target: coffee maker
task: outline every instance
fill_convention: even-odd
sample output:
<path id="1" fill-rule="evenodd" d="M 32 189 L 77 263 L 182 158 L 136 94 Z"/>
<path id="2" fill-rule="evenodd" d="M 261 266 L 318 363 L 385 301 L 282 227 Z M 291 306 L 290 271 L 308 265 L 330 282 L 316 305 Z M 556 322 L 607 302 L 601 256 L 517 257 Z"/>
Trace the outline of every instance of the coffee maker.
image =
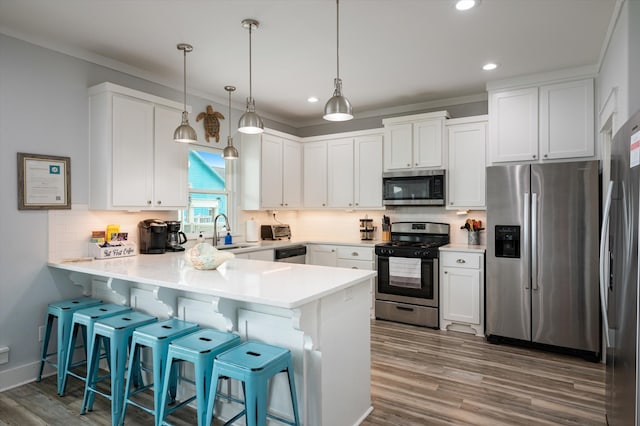
<path id="1" fill-rule="evenodd" d="M 167 224 L 163 221 L 156 219 L 147 219 L 138 223 L 139 238 L 140 254 L 160 254 L 165 253 L 167 242 Z"/>
<path id="2" fill-rule="evenodd" d="M 167 238 L 166 247 L 167 251 L 183 251 L 186 249 L 180 245 L 187 242 L 186 234 L 180 231 L 181 225 L 181 221 L 166 221 L 167 229 Z"/>

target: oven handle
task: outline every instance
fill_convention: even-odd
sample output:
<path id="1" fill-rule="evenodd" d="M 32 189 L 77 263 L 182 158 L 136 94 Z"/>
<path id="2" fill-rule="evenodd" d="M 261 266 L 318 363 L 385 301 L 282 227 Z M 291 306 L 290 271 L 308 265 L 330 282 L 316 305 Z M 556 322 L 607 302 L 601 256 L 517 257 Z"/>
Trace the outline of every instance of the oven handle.
<path id="1" fill-rule="evenodd" d="M 397 305 L 395 306 L 397 310 L 408 311 L 413 312 L 414 310 L 414 308 L 402 306 Z"/>

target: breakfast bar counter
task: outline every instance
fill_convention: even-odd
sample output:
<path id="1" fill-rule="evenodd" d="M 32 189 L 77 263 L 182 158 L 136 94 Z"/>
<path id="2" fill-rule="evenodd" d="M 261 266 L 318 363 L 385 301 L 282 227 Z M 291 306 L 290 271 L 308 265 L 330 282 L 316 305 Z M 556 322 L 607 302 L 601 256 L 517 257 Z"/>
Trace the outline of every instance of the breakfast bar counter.
<path id="1" fill-rule="evenodd" d="M 371 412 L 370 384 L 370 311 L 373 271 L 237 259 L 230 259 L 215 270 L 197 270 L 186 263 L 183 253 L 168 253 L 160 255 L 143 255 L 116 259 L 70 262 L 49 262 L 54 280 L 59 284 L 70 283 L 81 286 L 84 293 L 108 302 L 124 304 L 162 318 L 175 317 L 199 323 L 203 326 L 237 333 L 244 339 L 252 339 L 288 348 L 292 351 L 301 419 L 304 425 L 357 425 Z M 289 418 L 291 410 L 286 381 L 275 378 L 271 389 L 269 410 L 276 414 Z M 230 402 L 222 404 L 219 417 L 229 420 L 238 410 L 238 405 Z M 242 389 L 234 385 L 230 391 L 240 396 Z"/>

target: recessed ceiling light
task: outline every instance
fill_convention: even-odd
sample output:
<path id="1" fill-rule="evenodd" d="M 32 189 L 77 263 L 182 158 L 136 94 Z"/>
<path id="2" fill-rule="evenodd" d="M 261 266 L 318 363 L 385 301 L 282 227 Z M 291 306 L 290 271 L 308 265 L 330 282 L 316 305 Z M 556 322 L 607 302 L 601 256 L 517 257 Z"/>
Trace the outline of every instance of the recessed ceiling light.
<path id="1" fill-rule="evenodd" d="M 455 6 L 457 10 L 461 11 L 465 11 L 470 9 L 478 5 L 479 1 L 480 0 L 458 0 Z"/>
<path id="2" fill-rule="evenodd" d="M 498 67 L 498 64 L 494 63 L 488 63 L 484 65 L 483 65 L 482 69 L 487 71 L 494 70 Z"/>
<path id="3" fill-rule="evenodd" d="M 318 97 L 312 96 L 307 99 L 307 101 L 310 103 L 315 103 L 319 101 Z"/>

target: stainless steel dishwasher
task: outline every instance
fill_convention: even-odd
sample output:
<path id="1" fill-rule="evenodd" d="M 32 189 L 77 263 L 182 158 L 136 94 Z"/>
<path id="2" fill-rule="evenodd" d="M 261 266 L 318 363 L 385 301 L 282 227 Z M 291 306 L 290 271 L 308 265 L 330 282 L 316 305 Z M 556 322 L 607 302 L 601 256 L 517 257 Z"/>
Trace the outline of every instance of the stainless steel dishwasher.
<path id="1" fill-rule="evenodd" d="M 281 262 L 302 264 L 306 264 L 306 246 L 302 245 L 296 245 L 280 248 L 276 248 L 274 251 L 274 258 L 276 262 Z"/>

